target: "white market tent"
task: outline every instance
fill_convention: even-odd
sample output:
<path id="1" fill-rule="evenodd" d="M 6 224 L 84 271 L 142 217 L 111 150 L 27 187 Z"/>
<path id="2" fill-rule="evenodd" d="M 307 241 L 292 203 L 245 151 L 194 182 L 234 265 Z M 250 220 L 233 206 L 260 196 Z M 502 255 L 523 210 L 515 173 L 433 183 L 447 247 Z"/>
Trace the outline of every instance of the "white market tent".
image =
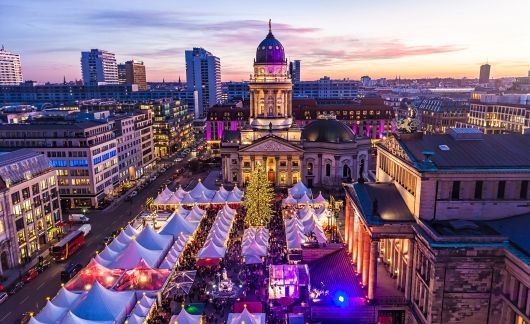
<path id="1" fill-rule="evenodd" d="M 225 254 L 225 248 L 223 247 L 218 246 L 213 243 L 213 241 L 208 241 L 200 251 L 199 250 L 198 256 L 199 258 L 204 259 L 209 258 L 214 259 L 223 258 Z"/>
<path id="2" fill-rule="evenodd" d="M 121 322 L 125 320 L 127 314 L 133 307 L 136 301 L 135 292 L 119 292 L 110 290 L 103 287 L 99 282 L 95 282 L 91 289 L 86 293 L 84 293 L 77 304 L 72 308 L 71 312 L 78 317 L 85 320 L 96 321 L 102 321 Z"/>
<path id="3" fill-rule="evenodd" d="M 59 323 L 61 319 L 65 316 L 69 309 L 66 307 L 62 307 L 56 306 L 52 301 L 48 301 L 45 306 L 35 317 L 38 322 L 45 323 Z"/>
<path id="4" fill-rule="evenodd" d="M 162 258 L 162 250 L 152 250 L 148 249 L 140 244 L 137 240 L 132 240 L 125 249 L 121 252 L 119 256 L 112 260 L 107 264 L 102 263 L 105 267 L 112 269 L 123 269 L 128 270 L 132 269 L 139 263 L 141 259 L 144 259 L 147 264 L 151 267 L 156 268 L 160 262 Z"/>
<path id="5" fill-rule="evenodd" d="M 269 234 L 267 229 L 263 227 L 250 227 L 245 230 L 243 237 L 242 246 L 242 256 L 244 256 L 246 264 L 253 264 L 262 262 L 261 257 L 265 256 L 267 255 L 268 243 Z"/>
<path id="6" fill-rule="evenodd" d="M 287 198 L 283 199 L 282 204 L 283 206 L 292 205 L 296 205 L 298 203 L 296 199 L 295 199 L 290 193 Z"/>
<path id="7" fill-rule="evenodd" d="M 173 239 L 171 235 L 166 235 L 157 233 L 151 225 L 146 225 L 136 238 L 137 242 L 144 247 L 150 250 L 161 250 L 165 251 L 169 248 L 172 243 Z"/>
<path id="8" fill-rule="evenodd" d="M 305 193 L 306 195 L 307 196 L 312 196 L 312 191 L 303 184 L 303 182 L 299 181 L 294 185 L 294 186 L 288 189 L 288 194 L 294 198 L 295 199 L 299 200 Z"/>
<path id="9" fill-rule="evenodd" d="M 156 208 L 179 208 L 179 212 L 182 205 L 189 206 L 198 204 L 204 206 L 211 204 L 219 205 L 224 203 L 239 204 L 242 202 L 243 197 L 243 193 L 237 186 L 231 191 L 226 190 L 222 185 L 219 190 L 211 190 L 205 187 L 203 183 L 200 180 L 193 189 L 187 192 L 180 187 L 174 192 L 173 192 L 166 187 L 162 192 L 158 194 L 153 203 L 152 206 Z"/>
<path id="10" fill-rule="evenodd" d="M 186 311 L 184 307 L 182 307 L 180 313 L 177 315 L 173 315 L 170 320 L 169 324 L 198 324 L 202 323 L 202 316 L 200 315 L 194 315 L 190 314 Z"/>
<path id="11" fill-rule="evenodd" d="M 246 309 L 248 308 L 244 308 L 242 313 L 229 313 L 227 321 L 227 324 L 265 324 L 265 314 L 263 313 L 251 313 Z"/>
<path id="12" fill-rule="evenodd" d="M 62 287 L 57 294 L 52 300 L 53 304 L 59 307 L 70 308 L 81 296 L 81 294 L 72 292 L 63 287 Z"/>
<path id="13" fill-rule="evenodd" d="M 172 235 L 175 239 L 182 233 L 187 234 L 191 234 L 195 232 L 198 223 L 192 223 L 187 220 L 180 215 L 174 212 L 169 220 L 159 233 L 163 235 Z"/>

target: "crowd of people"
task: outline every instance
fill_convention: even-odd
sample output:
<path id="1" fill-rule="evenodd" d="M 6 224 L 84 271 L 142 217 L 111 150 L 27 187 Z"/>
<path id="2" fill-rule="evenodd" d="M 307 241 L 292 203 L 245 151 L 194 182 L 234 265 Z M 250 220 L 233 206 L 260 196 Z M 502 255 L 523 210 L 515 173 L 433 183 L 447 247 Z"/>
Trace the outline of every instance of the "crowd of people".
<path id="1" fill-rule="evenodd" d="M 228 313 L 233 312 L 235 303 L 256 302 L 261 303 L 263 311 L 266 315 L 269 323 L 281 323 L 281 318 L 272 311 L 267 297 L 268 281 L 268 268 L 270 264 L 282 264 L 287 262 L 287 250 L 284 231 L 284 226 L 280 204 L 275 204 L 275 212 L 268 225 L 269 233 L 268 255 L 261 264 L 245 264 L 244 259 L 241 254 L 242 250 L 242 239 L 245 228 L 245 208 L 238 208 L 229 235 L 225 256 L 219 264 L 211 266 L 197 266 L 197 254 L 204 244 L 207 236 L 213 225 L 218 209 L 211 208 L 207 209 L 207 213 L 198 226 L 193 240 L 189 242 L 180 257 L 177 271 L 183 271 L 196 270 L 196 276 L 190 291 L 186 294 L 170 294 L 167 298 L 163 299 L 161 313 L 170 314 L 178 313 L 182 304 L 193 304 L 198 303 L 204 305 L 203 322 L 208 323 L 224 323 L 227 319 Z M 211 296 L 216 288 L 224 268 L 228 278 L 232 281 L 237 292 L 233 298 L 223 298 Z"/>

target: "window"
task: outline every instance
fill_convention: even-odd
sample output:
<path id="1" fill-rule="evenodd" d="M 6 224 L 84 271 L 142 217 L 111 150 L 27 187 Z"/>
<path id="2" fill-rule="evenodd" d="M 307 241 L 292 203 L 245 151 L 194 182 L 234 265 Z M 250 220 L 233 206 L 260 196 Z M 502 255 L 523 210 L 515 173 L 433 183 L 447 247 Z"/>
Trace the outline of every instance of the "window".
<path id="1" fill-rule="evenodd" d="M 477 199 L 482 199 L 483 181 L 476 181 L 475 183 L 475 187 L 474 198 Z"/>
<path id="2" fill-rule="evenodd" d="M 20 202 L 20 193 L 18 192 L 16 192 L 11 195 L 12 203 L 14 205 L 19 204 Z"/>
<path id="3" fill-rule="evenodd" d="M 498 185 L 497 198 L 500 199 L 504 199 L 505 193 L 506 181 L 502 180 L 504 181 L 499 181 Z"/>
<path id="4" fill-rule="evenodd" d="M 298 167 L 299 165 L 298 161 L 292 161 L 292 167 Z"/>
<path id="5" fill-rule="evenodd" d="M 32 185 L 32 189 L 33 195 L 39 194 L 38 193 L 40 192 L 39 187 L 39 185 L 38 184 L 34 184 Z"/>
<path id="6" fill-rule="evenodd" d="M 23 189 L 22 188 L 22 193 L 23 199 L 29 199 L 31 195 L 30 193 L 30 189 L 31 188 L 27 187 Z"/>
<path id="7" fill-rule="evenodd" d="M 285 161 L 280 161 L 279 164 L 281 167 L 286 167 L 287 166 L 287 162 Z"/>
<path id="8" fill-rule="evenodd" d="M 237 177 L 238 179 L 237 174 L 236 172 L 235 172 L 233 173 L 232 174 L 232 182 L 237 182 Z"/>
<path id="9" fill-rule="evenodd" d="M 313 163 L 311 162 L 310 161 L 307 165 L 307 174 L 309 175 L 313 175 Z"/>
<path id="10" fill-rule="evenodd" d="M 331 164 L 327 163 L 325 169 L 325 175 L 328 177 L 332 176 L 331 175 Z"/>
<path id="11" fill-rule="evenodd" d="M 232 159 L 231 162 L 233 165 L 237 164 L 237 159 Z"/>
<path id="12" fill-rule="evenodd" d="M 453 181 L 452 187 L 451 198 L 453 200 L 459 200 L 460 192 L 460 181 Z"/>
<path id="13" fill-rule="evenodd" d="M 250 167 L 250 162 L 246 161 L 244 163 L 244 167 Z"/>
<path id="14" fill-rule="evenodd" d="M 524 180 L 522 181 L 521 182 L 520 195 L 520 199 L 527 199 L 528 187 L 528 180 Z"/>

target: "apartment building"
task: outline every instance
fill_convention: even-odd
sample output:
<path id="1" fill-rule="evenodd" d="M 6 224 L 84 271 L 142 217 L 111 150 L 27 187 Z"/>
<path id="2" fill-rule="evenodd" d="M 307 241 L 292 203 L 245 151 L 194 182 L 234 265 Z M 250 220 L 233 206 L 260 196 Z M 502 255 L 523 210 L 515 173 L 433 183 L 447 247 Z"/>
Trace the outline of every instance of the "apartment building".
<path id="1" fill-rule="evenodd" d="M 57 172 L 51 165 L 46 155 L 30 149 L 21 149 L 10 153 L 0 154 L 0 213 L 1 217 L 0 222 L 0 275 L 4 271 L 25 262 L 36 256 L 39 251 L 56 238 L 61 229 L 62 224 Z"/>
<path id="2" fill-rule="evenodd" d="M 515 133 L 524 134 L 530 132 L 530 95 L 526 94 L 509 94 L 503 95 L 479 93 L 473 93 L 470 102 L 470 107 L 469 116 L 467 122 L 457 123 L 457 127 L 467 127 L 478 128 L 487 134 Z"/>

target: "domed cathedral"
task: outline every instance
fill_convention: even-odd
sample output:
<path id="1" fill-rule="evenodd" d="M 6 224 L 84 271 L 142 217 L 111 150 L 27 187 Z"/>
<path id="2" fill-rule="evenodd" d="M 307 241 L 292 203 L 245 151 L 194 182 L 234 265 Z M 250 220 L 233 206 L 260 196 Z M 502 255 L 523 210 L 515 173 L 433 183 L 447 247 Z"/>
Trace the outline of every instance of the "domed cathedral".
<path id="1" fill-rule="evenodd" d="M 269 31 L 266 37 L 257 47 L 254 62 L 254 72 L 250 77 L 249 89 L 250 101 L 249 128 L 238 131 L 224 131 L 221 143 L 222 174 L 224 183 L 235 183 L 242 186 L 248 181 L 253 170 L 259 165 L 265 166 L 269 181 L 278 187 L 289 187 L 301 180 L 310 187 L 331 188 L 338 186 L 344 181 L 356 180 L 360 178 L 367 179 L 369 139 L 356 137 L 350 127 L 330 116 L 321 116 L 303 129 L 295 125 L 292 114 L 292 83 L 288 68 L 284 47 L 273 35 L 271 23 L 269 20 Z"/>

